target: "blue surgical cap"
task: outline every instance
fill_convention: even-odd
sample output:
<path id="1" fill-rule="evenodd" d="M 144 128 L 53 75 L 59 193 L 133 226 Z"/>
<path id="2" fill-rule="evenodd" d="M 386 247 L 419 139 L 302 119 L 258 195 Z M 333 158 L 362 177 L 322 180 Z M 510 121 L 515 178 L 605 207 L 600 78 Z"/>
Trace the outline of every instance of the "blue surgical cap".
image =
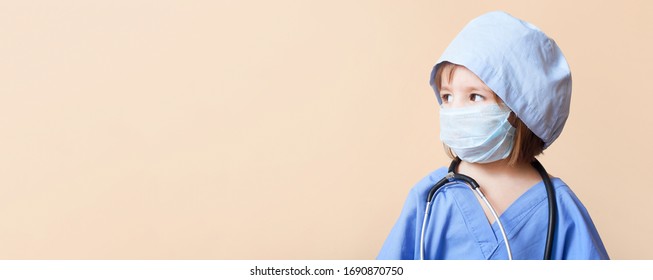
<path id="1" fill-rule="evenodd" d="M 496 11 L 482 15 L 468 23 L 449 45 L 433 68 L 429 82 L 435 91 L 438 102 L 442 103 L 435 81 L 435 74 L 440 64 L 445 61 L 464 66 L 474 73 L 501 98 L 506 105 L 517 115 L 528 128 L 544 142 L 544 148 L 548 147 L 561 133 L 569 114 L 571 95 L 571 73 L 567 62 L 557 44 L 537 27 L 501 11 Z"/>

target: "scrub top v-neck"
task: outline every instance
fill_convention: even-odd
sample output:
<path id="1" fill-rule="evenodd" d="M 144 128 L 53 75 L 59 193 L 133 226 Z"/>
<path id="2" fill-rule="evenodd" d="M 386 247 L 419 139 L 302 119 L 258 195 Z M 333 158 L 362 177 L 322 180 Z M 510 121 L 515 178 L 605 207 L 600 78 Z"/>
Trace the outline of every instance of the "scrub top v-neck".
<path id="1" fill-rule="evenodd" d="M 440 189 L 434 199 L 425 234 L 425 259 L 508 259 L 505 244 L 496 220 L 490 225 L 481 205 L 472 190 L 464 183 L 451 183 Z M 558 223 L 555 235 L 552 258 L 557 259 L 608 259 L 607 253 L 587 211 L 566 184 L 558 178 L 552 178 L 558 204 Z M 514 259 L 543 259 L 548 221 L 548 208 L 546 192 L 542 181 L 529 188 L 501 214 L 500 218 L 506 232 Z M 446 169 L 440 168 L 422 179 L 411 191 L 400 216 L 383 246 L 377 259 L 419 259 L 419 243 L 427 193 L 431 186 L 445 175 Z"/>

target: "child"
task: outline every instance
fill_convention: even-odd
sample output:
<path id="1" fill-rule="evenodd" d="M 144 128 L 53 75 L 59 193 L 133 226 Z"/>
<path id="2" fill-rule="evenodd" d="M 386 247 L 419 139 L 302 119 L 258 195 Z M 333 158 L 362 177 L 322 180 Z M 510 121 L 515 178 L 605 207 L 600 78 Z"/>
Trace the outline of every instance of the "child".
<path id="1" fill-rule="evenodd" d="M 471 21 L 456 37 L 433 68 L 431 83 L 440 106 L 441 137 L 448 155 L 460 158 L 452 163 L 452 170 L 475 179 L 485 196 L 477 196 L 467 183 L 460 180 L 443 180 L 444 185 L 435 192 L 427 208 L 429 193 L 434 185 L 448 174 L 446 167 L 436 170 L 417 183 L 410 192 L 400 216 L 381 249 L 377 259 L 543 259 L 548 250 L 551 259 L 609 259 L 608 255 L 587 210 L 571 190 L 561 179 L 538 173 L 534 159 L 560 135 L 569 113 L 571 90 L 571 74 L 567 63 L 556 43 L 534 26 L 503 12 L 490 12 Z M 556 206 L 552 209 L 556 215 L 549 230 L 549 205 L 545 183 L 548 179 L 553 187 Z M 485 207 L 485 198 L 490 206 Z"/>

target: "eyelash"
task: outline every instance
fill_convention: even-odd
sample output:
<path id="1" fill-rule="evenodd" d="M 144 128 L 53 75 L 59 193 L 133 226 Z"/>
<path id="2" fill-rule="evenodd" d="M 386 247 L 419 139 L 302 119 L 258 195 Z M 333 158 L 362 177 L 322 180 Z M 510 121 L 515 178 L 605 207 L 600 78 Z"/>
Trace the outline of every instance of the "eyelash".
<path id="1" fill-rule="evenodd" d="M 470 101 L 475 102 L 479 102 L 485 100 L 485 97 L 482 95 L 474 93 L 473 93 L 471 94 L 470 95 Z M 442 94 L 441 97 L 442 102 L 444 103 L 448 103 L 451 96 L 451 94 Z M 481 98 L 480 99 L 480 100 L 477 99 Z"/>
<path id="2" fill-rule="evenodd" d="M 477 102 L 482 101 L 486 98 L 485 97 L 479 94 L 474 93 L 470 95 L 470 101 Z M 478 100 L 476 99 L 481 98 L 481 100 Z M 473 98 L 474 97 L 476 98 Z"/>

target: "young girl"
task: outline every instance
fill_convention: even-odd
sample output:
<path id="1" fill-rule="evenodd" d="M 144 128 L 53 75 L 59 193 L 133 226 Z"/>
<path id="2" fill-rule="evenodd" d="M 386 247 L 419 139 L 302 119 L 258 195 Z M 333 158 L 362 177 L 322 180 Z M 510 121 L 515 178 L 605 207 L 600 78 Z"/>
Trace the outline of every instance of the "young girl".
<path id="1" fill-rule="evenodd" d="M 604 259 L 609 258 L 599 235 L 586 209 L 572 191 L 561 179 L 549 176 L 534 159 L 560 135 L 569 113 L 571 90 L 571 75 L 567 62 L 555 42 L 534 26 L 502 12 L 491 12 L 474 19 L 456 37 L 433 68 L 431 83 L 440 106 L 441 139 L 447 152 L 454 160 L 449 168 L 439 168 L 412 187 L 401 214 L 378 255 L 378 259 Z"/>

